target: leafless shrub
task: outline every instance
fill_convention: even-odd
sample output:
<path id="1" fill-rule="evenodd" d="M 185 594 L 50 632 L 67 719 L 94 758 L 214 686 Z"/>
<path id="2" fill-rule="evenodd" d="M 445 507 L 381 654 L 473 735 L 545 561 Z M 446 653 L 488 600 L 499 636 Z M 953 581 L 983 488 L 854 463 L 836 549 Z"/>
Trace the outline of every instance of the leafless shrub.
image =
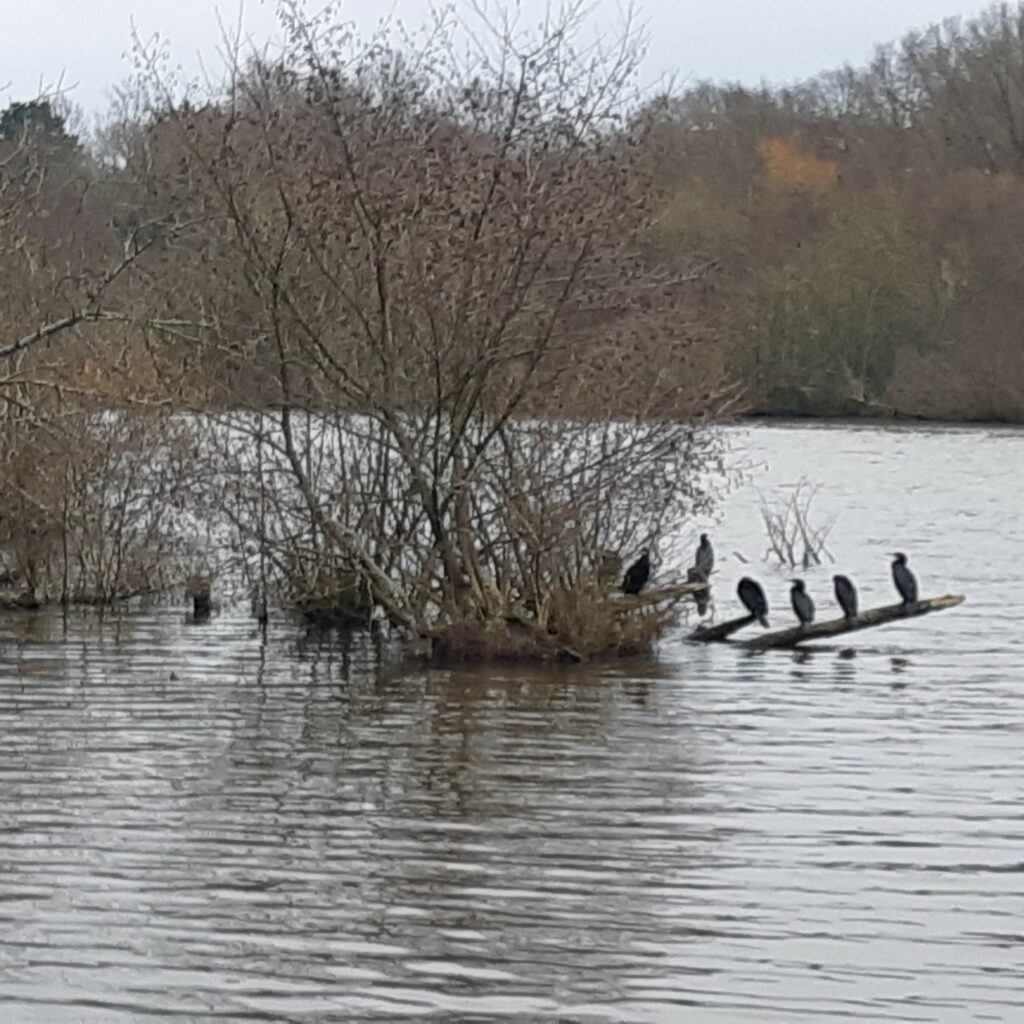
<path id="1" fill-rule="evenodd" d="M 10 583 L 35 600 L 59 600 L 93 604 L 161 593 L 182 580 L 188 519 L 198 515 L 189 498 L 192 467 L 190 435 L 164 415 L 100 413 L 71 409 L 39 419 L 17 418 L 0 419 L 0 547 L 4 552 Z"/>
<path id="2" fill-rule="evenodd" d="M 813 565 L 820 565 L 823 556 L 833 560 L 825 543 L 836 521 L 833 517 L 816 526 L 812 520 L 812 504 L 820 489 L 819 485 L 812 485 L 807 478 L 802 478 L 791 492 L 772 501 L 762 495 L 760 509 L 769 545 L 764 556 L 765 560 L 775 559 L 782 567 L 806 569 Z"/>
<path id="3" fill-rule="evenodd" d="M 208 399 L 227 411 L 214 417 L 223 482 L 215 487 L 255 580 L 284 587 L 297 599 L 364 611 L 379 605 L 394 622 L 434 638 L 499 633 L 513 621 L 530 621 L 526 634 L 591 649 L 607 646 L 609 611 L 603 592 L 582 612 L 580 602 L 610 549 L 627 558 L 714 500 L 699 472 L 715 458 L 718 442 L 707 421 L 731 396 L 719 376 L 702 372 L 693 352 L 712 343 L 681 310 L 685 281 L 650 266 L 643 247 L 653 207 L 646 154 L 624 119 L 638 53 L 636 36 L 627 32 L 614 48 L 573 48 L 583 5 L 571 5 L 533 36 L 480 12 L 465 57 L 447 15 L 414 51 L 401 52 L 382 38 L 363 46 L 329 18 L 309 20 L 295 4 L 284 3 L 287 49 L 276 64 L 233 56 L 221 94 L 178 104 L 158 61 L 148 62 L 138 90 L 151 101 L 148 120 L 135 135 L 123 134 L 126 167 L 147 186 L 152 217 L 177 219 L 173 300 L 204 312 L 197 339 L 204 364 L 220 359 L 246 364 L 264 412 L 232 410 L 232 387 Z M 654 636 L 658 620 L 651 614 L 641 628 Z"/>

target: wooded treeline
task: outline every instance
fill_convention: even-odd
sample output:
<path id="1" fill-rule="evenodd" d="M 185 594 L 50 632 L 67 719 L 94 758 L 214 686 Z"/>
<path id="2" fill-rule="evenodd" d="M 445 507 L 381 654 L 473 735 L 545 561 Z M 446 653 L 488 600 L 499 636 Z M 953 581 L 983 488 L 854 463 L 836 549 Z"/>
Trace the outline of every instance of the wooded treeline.
<path id="1" fill-rule="evenodd" d="M 614 413 L 686 415 L 733 383 L 752 412 L 918 416 L 1019 421 L 1024 417 L 1024 233 L 1024 4 L 998 4 L 973 21 L 950 21 L 881 48 L 866 67 L 848 67 L 782 90 L 706 84 L 615 112 L 631 121 L 611 159 L 575 169 L 573 188 L 600 198 L 591 215 L 607 224 L 644 222 L 621 240 L 665 285 L 641 305 L 616 294 L 622 277 L 610 261 L 593 295 L 578 301 L 560 345 L 567 380 L 541 403 L 556 413 L 592 405 Z M 104 327 L 60 357 L 75 374 L 103 373 L 90 339 L 122 339 L 117 356 L 167 400 L 254 404 L 279 397 L 266 345 L 256 343 L 247 320 L 260 302 L 238 261 L 256 259 L 257 234 L 244 253 L 235 236 L 258 225 L 238 223 L 260 187 L 292 206 L 294 243 L 307 246 L 301 267 L 291 252 L 281 268 L 304 278 L 307 293 L 322 287 L 327 272 L 310 250 L 306 220 L 330 231 L 317 206 L 337 201 L 339 186 L 324 179 L 346 152 L 379 196 L 391 195 L 390 219 L 423 218 L 422 191 L 443 175 L 452 204 L 433 211 L 430 291 L 456 303 L 451 250 L 467 244 L 474 209 L 501 131 L 485 94 L 449 97 L 378 148 L 375 125 L 357 107 L 373 93 L 368 66 L 411 108 L 424 99 L 420 68 L 448 57 L 435 42 L 414 56 L 379 47 L 356 72 L 323 66 L 314 74 L 335 79 L 316 85 L 300 63 L 237 58 L 221 93 L 186 97 L 146 53 L 100 135 L 78 140 L 50 102 L 13 104 L 0 120 L 3 328 L 8 344 L 48 322 L 92 318 L 203 323 L 218 343 L 196 346 L 193 332 L 135 359 L 140 332 Z M 649 367 L 647 380 L 622 386 L 610 369 L 630 358 Z M 375 288 L 371 244 L 362 240 L 362 277 L 349 283 L 362 294 Z M 297 205 L 268 177 L 267 162 L 306 190 Z M 530 298 L 535 310 L 560 303 L 557 274 Z M 503 178 L 489 209 L 511 212 L 515 199 Z M 521 116 L 547 118 L 541 88 Z M 388 301 L 409 317 L 424 312 L 398 293 Z M 118 255 L 129 256 L 131 274 L 115 270 Z M 356 406 L 366 397 L 342 387 Z M 478 296 L 496 286 L 480 278 Z M 329 300 L 317 315 L 335 315 Z M 372 246 L 393 245 L 383 233 Z M 584 345 L 595 360 L 577 358 Z M 443 316 L 462 316 L 450 303 Z"/>
<path id="2" fill-rule="evenodd" d="M 952 20 L 879 48 L 867 67 L 846 67 L 790 88 L 753 89 L 705 84 L 651 105 L 647 114 L 655 123 L 660 183 L 675 194 L 658 221 L 658 248 L 667 267 L 708 267 L 705 315 L 728 339 L 731 370 L 744 384 L 751 409 L 769 413 L 901 415 L 967 419 L 1024 420 L 1024 5 L 1002 2 L 973 21 Z"/>

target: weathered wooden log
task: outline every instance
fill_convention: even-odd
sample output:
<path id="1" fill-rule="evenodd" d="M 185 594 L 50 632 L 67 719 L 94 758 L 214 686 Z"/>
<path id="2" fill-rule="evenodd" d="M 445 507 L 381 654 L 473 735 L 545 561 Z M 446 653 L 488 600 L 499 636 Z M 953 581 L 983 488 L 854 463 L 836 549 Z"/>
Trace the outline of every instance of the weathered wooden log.
<path id="1" fill-rule="evenodd" d="M 700 625 L 690 635 L 690 640 L 700 642 L 717 642 L 724 641 L 735 632 L 755 622 L 756 617 L 750 614 L 711 626 Z"/>
<path id="2" fill-rule="evenodd" d="M 788 648 L 793 648 L 807 641 L 831 637 L 896 621 L 954 607 L 964 602 L 965 597 L 961 595 L 947 595 L 937 598 L 922 600 L 908 605 L 902 603 L 863 611 L 853 618 L 840 618 L 768 633 L 742 642 L 744 647 L 758 650 Z"/>
<path id="3" fill-rule="evenodd" d="M 638 609 L 654 606 L 659 604 L 675 602 L 687 596 L 695 596 L 708 592 L 711 586 L 706 582 L 685 582 L 646 590 L 637 595 L 620 595 L 610 600 L 615 606 L 616 613 L 625 614 L 633 612 Z"/>

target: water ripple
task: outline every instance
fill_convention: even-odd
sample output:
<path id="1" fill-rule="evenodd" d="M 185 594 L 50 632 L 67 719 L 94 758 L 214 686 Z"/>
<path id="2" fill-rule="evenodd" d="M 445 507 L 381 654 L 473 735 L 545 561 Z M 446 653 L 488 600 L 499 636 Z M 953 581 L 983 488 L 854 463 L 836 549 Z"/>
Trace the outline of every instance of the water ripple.
<path id="1" fill-rule="evenodd" d="M 852 660 L 826 649 L 798 659 L 666 642 L 659 662 L 546 672 L 397 670 L 366 638 L 311 637 L 280 621 L 265 646 L 241 614 L 194 629 L 169 610 L 117 618 L 8 615 L 0 630 L 0 1015 L 16 1022 L 507 1020 L 690 1022 L 1017 1020 L 1024 997 L 1024 809 L 1024 783 L 1017 768 L 1024 715 L 1015 598 L 1024 481 L 1002 471 L 1024 455 L 1024 436 L 1014 432 L 756 428 L 746 438 L 771 468 L 761 487 L 791 484 L 811 465 L 822 487 L 822 511 L 839 515 L 832 547 L 840 565 L 859 580 L 866 605 L 890 597 L 885 554 L 899 540 L 930 593 L 964 589 L 971 601 L 960 610 L 864 635 Z M 744 566 L 727 549 L 746 550 L 776 606 L 785 607 L 785 573 L 763 568 L 756 492 L 734 494 L 721 525 L 721 613 Z M 825 605 L 832 565 L 804 574 Z"/>

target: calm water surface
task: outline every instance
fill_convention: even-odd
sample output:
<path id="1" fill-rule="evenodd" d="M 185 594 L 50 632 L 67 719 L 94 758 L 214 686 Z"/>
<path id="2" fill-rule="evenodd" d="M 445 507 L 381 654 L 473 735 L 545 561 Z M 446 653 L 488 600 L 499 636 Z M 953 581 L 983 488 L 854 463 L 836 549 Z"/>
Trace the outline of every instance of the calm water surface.
<path id="1" fill-rule="evenodd" d="M 855 636 L 856 658 L 828 648 L 808 656 L 666 642 L 658 661 L 560 672 L 422 671 L 379 666 L 367 641 L 300 637 L 282 622 L 263 646 L 241 613 L 190 629 L 172 612 L 110 620 L 13 617 L 0 620 L 0 1020 L 14 1022 L 488 1020 L 687 1021 L 1024 1021 L 1024 646 L 1020 621 L 1024 433 L 772 427 L 736 435 L 768 469 L 729 499 L 723 521 L 713 526 L 722 568 L 718 614 L 731 614 L 734 579 L 754 569 L 785 620 L 786 575 L 763 566 L 758 500 L 807 474 L 822 485 L 821 513 L 838 513 L 832 547 L 840 567 L 859 580 L 865 605 L 891 601 L 885 551 L 905 548 L 927 594 L 967 592 L 963 608 Z M 804 574 L 825 607 L 830 566 Z"/>

